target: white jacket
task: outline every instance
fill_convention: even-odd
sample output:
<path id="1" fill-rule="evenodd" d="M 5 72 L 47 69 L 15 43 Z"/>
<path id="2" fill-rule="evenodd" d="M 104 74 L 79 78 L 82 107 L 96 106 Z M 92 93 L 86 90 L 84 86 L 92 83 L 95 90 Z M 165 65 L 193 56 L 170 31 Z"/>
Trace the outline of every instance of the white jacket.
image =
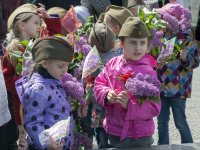
<path id="1" fill-rule="evenodd" d="M 7 93 L 4 79 L 2 71 L 1 62 L 1 58 L 0 60 L 0 126 L 1 126 L 8 122 L 11 118 L 10 112 L 8 106 Z"/>

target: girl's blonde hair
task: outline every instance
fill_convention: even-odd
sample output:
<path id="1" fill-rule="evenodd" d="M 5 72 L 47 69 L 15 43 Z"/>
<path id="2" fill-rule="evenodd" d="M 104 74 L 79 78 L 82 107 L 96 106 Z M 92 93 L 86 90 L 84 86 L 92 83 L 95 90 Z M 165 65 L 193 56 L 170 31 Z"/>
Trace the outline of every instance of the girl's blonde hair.
<path id="1" fill-rule="evenodd" d="M 26 12 L 28 13 L 24 13 L 17 15 L 13 22 L 13 24 L 12 28 L 8 34 L 5 36 L 7 36 L 4 42 L 4 45 L 3 45 L 6 51 L 7 51 L 7 55 L 8 61 L 12 64 L 15 69 L 17 64 L 17 58 L 11 54 L 13 53 L 11 52 L 18 50 L 18 48 L 20 44 L 20 37 L 21 35 L 19 27 L 19 24 L 22 20 L 22 22 L 26 22 L 29 21 L 30 18 L 34 15 L 35 15 L 34 13 L 30 13 Z"/>

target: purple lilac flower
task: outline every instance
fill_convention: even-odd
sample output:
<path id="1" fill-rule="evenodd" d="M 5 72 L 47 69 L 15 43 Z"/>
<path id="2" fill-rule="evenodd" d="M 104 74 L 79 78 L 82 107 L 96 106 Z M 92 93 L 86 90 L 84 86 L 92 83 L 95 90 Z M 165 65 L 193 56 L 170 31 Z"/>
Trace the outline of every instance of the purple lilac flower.
<path id="1" fill-rule="evenodd" d="M 188 8 L 186 8 L 179 4 L 170 4 L 170 3 L 164 6 L 160 9 L 158 9 L 158 12 L 162 15 L 164 20 L 168 23 L 170 30 L 174 32 L 179 32 L 177 31 L 182 30 L 184 32 L 189 28 L 191 27 L 191 22 L 190 24 L 191 18 L 191 13 Z"/>
<path id="2" fill-rule="evenodd" d="M 86 57 L 89 52 L 90 51 L 92 47 L 90 45 L 86 44 L 82 46 L 81 49 L 82 52 L 85 57 Z"/>
<path id="3" fill-rule="evenodd" d="M 83 67 L 85 59 L 83 59 L 79 64 L 79 66 L 75 68 L 74 68 L 73 72 L 73 76 L 77 78 L 76 79 L 80 82 L 82 81 L 82 75 Z"/>
<path id="4" fill-rule="evenodd" d="M 133 95 L 144 96 L 159 96 L 160 93 L 159 88 L 150 83 L 149 83 L 146 81 L 141 81 L 133 79 L 128 79 L 126 82 L 125 86 L 127 90 L 133 94 Z"/>
<path id="5" fill-rule="evenodd" d="M 81 47 L 86 44 L 87 44 L 87 38 L 85 36 L 81 36 L 80 39 L 79 43 L 78 41 L 80 47 Z"/>
<path id="6" fill-rule="evenodd" d="M 30 74 L 32 69 L 32 66 L 34 63 L 32 59 L 28 59 L 30 60 L 26 60 L 23 62 L 22 73 L 20 74 L 24 75 L 22 76 Z"/>
<path id="7" fill-rule="evenodd" d="M 138 75 L 137 73 L 135 77 L 133 77 L 137 80 L 142 81 L 148 81 L 146 82 L 150 83 L 159 88 L 160 86 L 160 81 L 155 77 L 151 76 L 147 74 L 138 73 Z"/>
<path id="8" fill-rule="evenodd" d="M 67 73 L 63 76 L 63 77 L 61 81 L 63 87 L 67 95 L 71 96 L 73 98 L 77 99 L 81 104 L 85 103 L 85 101 L 83 97 L 84 95 L 84 89 L 82 84 L 78 82 L 76 78 L 74 78 L 71 74 Z"/>
<path id="9" fill-rule="evenodd" d="M 73 145 L 72 146 L 72 150 L 79 150 L 81 145 L 82 146 L 83 146 L 85 150 L 92 150 L 92 143 L 90 139 L 86 133 L 75 133 L 74 138 L 75 139 Z"/>
<path id="10" fill-rule="evenodd" d="M 160 82 L 156 78 L 146 74 L 138 73 L 134 78 L 130 78 L 127 80 L 125 84 L 125 88 L 134 95 L 143 96 L 159 96 L 160 92 L 159 87 L 160 89 Z"/>
<path id="11" fill-rule="evenodd" d="M 151 32 L 153 36 L 152 41 L 152 48 L 160 46 L 163 46 L 163 42 L 161 40 L 164 34 L 163 31 L 156 31 L 156 29 L 151 29 Z"/>
<path id="12" fill-rule="evenodd" d="M 163 14 L 163 19 L 167 22 L 169 27 L 171 31 L 176 33 L 177 32 L 179 31 L 179 27 L 178 24 L 179 22 L 177 18 L 173 16 L 168 13 L 164 13 L 166 14 Z"/>

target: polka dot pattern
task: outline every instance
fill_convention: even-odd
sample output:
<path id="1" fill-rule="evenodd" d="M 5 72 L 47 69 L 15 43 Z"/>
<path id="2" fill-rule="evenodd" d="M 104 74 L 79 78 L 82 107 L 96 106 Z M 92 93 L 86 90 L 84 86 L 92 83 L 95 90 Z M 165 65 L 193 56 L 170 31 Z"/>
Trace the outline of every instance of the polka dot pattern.
<path id="1" fill-rule="evenodd" d="M 50 95 L 48 98 L 48 100 L 49 102 L 52 98 Z"/>
<path id="2" fill-rule="evenodd" d="M 59 115 L 54 115 L 54 120 L 58 120 L 59 119 Z"/>
<path id="3" fill-rule="evenodd" d="M 55 105 L 53 102 L 50 106 L 51 110 L 52 109 L 56 106 Z"/>
<path id="4" fill-rule="evenodd" d="M 38 102 L 37 101 L 33 101 L 32 105 L 34 106 L 32 107 L 37 107 L 38 106 Z"/>
<path id="5" fill-rule="evenodd" d="M 53 90 L 56 88 L 52 85 L 50 85 L 50 88 Z"/>
<path id="6" fill-rule="evenodd" d="M 38 127 L 37 126 L 33 126 L 32 129 L 33 131 L 37 131 L 38 129 Z"/>
<path id="7" fill-rule="evenodd" d="M 32 116 L 31 119 L 31 121 L 36 121 L 37 119 L 37 117 L 36 116 Z"/>

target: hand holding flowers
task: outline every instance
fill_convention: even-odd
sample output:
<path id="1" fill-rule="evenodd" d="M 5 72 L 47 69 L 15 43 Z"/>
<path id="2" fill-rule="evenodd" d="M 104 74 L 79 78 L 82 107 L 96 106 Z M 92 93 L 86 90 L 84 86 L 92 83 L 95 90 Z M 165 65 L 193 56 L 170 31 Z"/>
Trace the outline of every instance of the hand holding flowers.
<path id="1" fill-rule="evenodd" d="M 116 99 L 117 101 L 117 94 L 115 90 L 110 90 L 107 95 L 107 99 L 109 103 L 113 104 L 117 102 Z"/>
<path id="2" fill-rule="evenodd" d="M 117 102 L 122 105 L 123 108 L 126 109 L 127 109 L 128 105 L 129 97 L 128 98 L 128 93 L 126 91 L 122 91 L 122 92 L 118 94 L 117 98 Z"/>
<path id="3" fill-rule="evenodd" d="M 123 92 L 118 93 L 114 90 L 112 90 L 108 92 L 107 97 L 108 102 L 112 104 L 117 103 L 121 104 L 124 109 L 127 109 L 128 105 L 129 97 L 128 98 L 128 93 L 125 91 L 121 91 Z"/>

